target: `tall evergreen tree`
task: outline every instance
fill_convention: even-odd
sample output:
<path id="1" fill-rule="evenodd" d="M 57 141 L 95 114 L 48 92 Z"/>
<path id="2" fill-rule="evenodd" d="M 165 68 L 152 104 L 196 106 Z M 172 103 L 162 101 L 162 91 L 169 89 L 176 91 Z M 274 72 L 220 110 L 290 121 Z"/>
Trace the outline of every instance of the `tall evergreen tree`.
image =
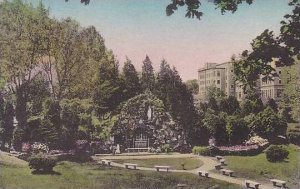
<path id="1" fill-rule="evenodd" d="M 125 91 L 124 91 L 126 100 L 127 99 L 129 99 L 137 95 L 141 92 L 141 83 L 140 85 L 138 74 L 134 66 L 131 62 L 131 60 L 127 58 L 123 68 L 122 79 L 124 83 L 124 85 Z"/>
<path id="2" fill-rule="evenodd" d="M 13 104 L 9 101 L 5 101 L 4 112 L 4 117 L 3 121 L 4 129 L 4 141 L 9 144 L 8 145 L 10 148 L 12 140 L 13 136 L 14 124 L 13 126 L 14 114 Z"/>
<path id="3" fill-rule="evenodd" d="M 141 81 L 142 89 L 144 90 L 148 90 L 153 91 L 154 89 L 155 83 L 155 79 L 154 70 L 152 66 L 152 63 L 147 54 L 146 57 L 144 61 L 143 60 L 142 73 Z"/>

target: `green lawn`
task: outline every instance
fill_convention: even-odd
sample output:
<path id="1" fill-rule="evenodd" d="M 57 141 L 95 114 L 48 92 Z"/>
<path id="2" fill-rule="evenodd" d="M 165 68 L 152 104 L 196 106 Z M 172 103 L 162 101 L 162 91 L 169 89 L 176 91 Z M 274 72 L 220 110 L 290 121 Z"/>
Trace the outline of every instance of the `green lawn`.
<path id="1" fill-rule="evenodd" d="M 60 162 L 55 168 L 56 174 L 50 175 L 33 175 L 25 162 L 17 160 L 11 157 L 0 155 L 0 164 L 1 168 L 0 173 L 0 188 L 3 189 L 80 189 L 130 189 L 134 188 L 137 189 L 174 189 L 178 183 L 184 183 L 189 185 L 189 188 L 197 189 L 204 188 L 213 188 L 217 189 L 230 188 L 234 189 L 241 187 L 234 185 L 212 179 L 201 178 L 196 175 L 179 173 L 163 173 L 127 170 L 119 168 L 111 168 L 103 167 L 94 163 L 88 163 L 80 164 L 72 162 Z"/>
<path id="2" fill-rule="evenodd" d="M 183 170 L 190 170 L 195 169 L 203 165 L 203 162 L 196 158 L 191 158 L 193 157 L 189 158 L 159 158 L 139 159 L 133 159 L 117 160 L 113 160 L 114 162 L 121 163 L 131 163 L 138 164 L 138 166 L 152 168 L 156 165 L 162 165 L 171 166 L 171 169 Z"/>
<path id="3" fill-rule="evenodd" d="M 297 181 L 299 180 L 299 169 L 300 171 L 299 162 L 299 151 L 297 151 L 295 145 L 288 145 L 287 148 L 289 152 L 289 156 L 287 161 L 278 163 L 272 163 L 267 161 L 264 153 L 256 156 L 247 157 L 233 156 L 226 156 L 225 158 L 227 162 L 230 169 L 234 170 L 239 177 L 243 177 L 248 178 L 259 180 L 264 180 L 272 178 L 276 178 L 288 181 L 290 183 L 293 185 L 297 185 Z"/>

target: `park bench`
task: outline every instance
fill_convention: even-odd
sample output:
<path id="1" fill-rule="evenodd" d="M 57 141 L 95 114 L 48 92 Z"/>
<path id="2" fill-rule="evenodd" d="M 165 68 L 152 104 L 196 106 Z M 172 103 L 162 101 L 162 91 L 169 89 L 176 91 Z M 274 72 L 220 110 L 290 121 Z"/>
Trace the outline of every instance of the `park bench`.
<path id="1" fill-rule="evenodd" d="M 222 166 L 221 164 L 217 164 L 216 166 L 215 164 L 215 169 L 218 170 L 219 170 L 223 167 Z"/>
<path id="2" fill-rule="evenodd" d="M 154 166 L 156 169 L 158 173 L 160 169 L 166 169 L 167 173 L 169 171 L 170 167 L 171 166 L 159 166 L 158 165 Z"/>
<path id="3" fill-rule="evenodd" d="M 177 186 L 179 189 L 183 189 L 183 188 L 187 187 L 187 184 L 177 184 Z"/>
<path id="4" fill-rule="evenodd" d="M 286 181 L 284 181 L 276 179 L 272 179 L 270 180 L 273 184 L 273 186 L 277 186 L 277 184 L 281 184 L 283 188 L 284 187 L 285 189 L 286 185 Z"/>
<path id="5" fill-rule="evenodd" d="M 199 177 L 200 176 L 207 177 L 208 179 L 209 173 L 207 171 L 203 171 L 201 170 L 199 171 L 198 172 Z"/>
<path id="6" fill-rule="evenodd" d="M 250 185 L 254 186 L 254 188 L 258 189 L 261 184 L 257 182 L 249 180 L 245 180 L 246 187 L 249 188 L 252 186 Z"/>
<path id="7" fill-rule="evenodd" d="M 110 166 L 111 165 L 111 161 L 107 160 L 101 160 L 102 164 L 102 165 L 106 165 Z"/>
<path id="8" fill-rule="evenodd" d="M 221 156 L 216 156 L 217 160 L 220 160 L 224 158 Z"/>
<path id="9" fill-rule="evenodd" d="M 234 171 L 225 169 L 221 169 L 220 171 L 221 171 L 223 175 L 227 175 L 231 177 L 233 176 Z"/>
<path id="10" fill-rule="evenodd" d="M 127 163 L 124 164 L 126 169 L 129 169 L 131 167 L 133 169 L 137 169 L 137 164 Z"/>
<path id="11" fill-rule="evenodd" d="M 219 160 L 221 164 L 221 165 L 225 165 L 225 159 L 221 159 Z"/>

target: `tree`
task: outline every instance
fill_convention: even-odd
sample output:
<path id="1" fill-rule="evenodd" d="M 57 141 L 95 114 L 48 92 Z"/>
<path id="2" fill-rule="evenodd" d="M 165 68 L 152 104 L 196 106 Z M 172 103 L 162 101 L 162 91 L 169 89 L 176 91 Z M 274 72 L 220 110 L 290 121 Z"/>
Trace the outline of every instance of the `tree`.
<path id="1" fill-rule="evenodd" d="M 5 101 L 4 110 L 4 118 L 2 123 L 3 123 L 4 132 L 3 133 L 3 144 L 8 143 L 9 149 L 11 146 L 11 144 L 13 136 L 14 124 L 13 126 L 14 115 L 14 111 L 12 103 L 9 101 Z"/>
<path id="2" fill-rule="evenodd" d="M 228 136 L 229 144 L 232 145 L 241 144 L 247 139 L 250 132 L 249 128 L 247 126 L 245 121 L 241 118 L 237 116 L 229 116 L 227 117 L 226 126 L 226 131 Z"/>
<path id="3" fill-rule="evenodd" d="M 152 91 L 154 90 L 155 82 L 154 70 L 152 66 L 152 63 L 147 54 L 146 57 L 144 61 L 143 60 L 142 73 L 141 81 L 142 89 L 144 90 L 148 90 Z"/>
<path id="4" fill-rule="evenodd" d="M 210 109 L 209 108 L 205 114 L 203 121 L 202 119 L 203 124 L 208 130 L 210 134 L 210 136 L 214 137 L 219 145 L 222 145 L 227 144 L 228 141 L 226 129 L 226 124 L 225 115 L 223 114 L 218 115 L 214 110 Z"/>
<path id="5" fill-rule="evenodd" d="M 1 148 L 3 149 L 5 145 L 5 137 L 4 133 L 5 135 L 4 120 L 5 117 L 4 112 L 4 100 L 2 94 L 0 94 L 0 128 L 1 144 Z"/>
<path id="6" fill-rule="evenodd" d="M 96 82 L 97 86 L 94 90 L 93 100 L 95 104 L 97 113 L 100 116 L 104 116 L 105 113 L 115 110 L 115 109 L 124 99 L 123 92 L 123 86 L 121 86 L 119 75 L 118 67 L 118 63 L 115 59 L 114 54 L 113 56 L 112 52 L 108 52 L 105 58 L 100 63 Z"/>
<path id="7" fill-rule="evenodd" d="M 239 103 L 236 98 L 236 97 L 230 95 L 229 97 L 221 99 L 220 102 L 220 111 L 226 112 L 227 114 L 231 115 L 239 113 L 240 109 L 240 107 Z"/>
<path id="8" fill-rule="evenodd" d="M 196 79 L 192 80 L 185 81 L 187 82 L 185 83 L 189 90 L 195 95 L 199 93 L 199 87 L 198 80 Z"/>
<path id="9" fill-rule="evenodd" d="M 287 125 L 286 121 L 281 119 L 270 107 L 267 107 L 265 110 L 257 114 L 257 116 L 252 121 L 249 126 L 252 131 L 253 131 L 260 136 L 267 138 L 272 140 L 273 139 L 279 135 L 285 135 L 286 133 Z"/>
<path id="10" fill-rule="evenodd" d="M 141 93 L 141 86 L 139 80 L 138 74 L 134 66 L 128 58 L 127 58 L 123 68 L 122 76 L 121 76 L 125 86 L 125 91 L 124 91 L 126 100 L 127 99 L 129 99 Z"/>
<path id="11" fill-rule="evenodd" d="M 269 99 L 268 100 L 266 106 L 271 108 L 275 113 L 278 113 L 278 106 L 276 102 L 273 98 Z"/>

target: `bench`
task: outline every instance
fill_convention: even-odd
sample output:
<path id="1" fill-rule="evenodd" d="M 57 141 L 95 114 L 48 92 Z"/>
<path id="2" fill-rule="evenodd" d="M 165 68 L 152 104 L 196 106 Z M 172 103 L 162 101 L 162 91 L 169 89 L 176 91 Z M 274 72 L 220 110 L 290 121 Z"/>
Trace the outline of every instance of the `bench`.
<path id="1" fill-rule="evenodd" d="M 107 160 L 102 160 L 101 163 L 102 161 L 102 165 L 106 165 L 110 166 L 111 165 L 111 161 Z"/>
<path id="2" fill-rule="evenodd" d="M 216 156 L 217 160 L 220 160 L 224 158 L 221 156 Z"/>
<path id="3" fill-rule="evenodd" d="M 218 170 L 219 170 L 223 167 L 220 167 L 223 165 L 219 164 L 217 165 L 215 165 L 215 169 Z"/>
<path id="4" fill-rule="evenodd" d="M 177 187 L 181 189 L 185 188 L 186 186 L 187 188 L 187 184 L 177 184 Z"/>
<path id="5" fill-rule="evenodd" d="M 227 175 L 231 177 L 233 176 L 234 171 L 225 169 L 221 169 L 220 171 L 221 171 L 223 175 Z"/>
<path id="6" fill-rule="evenodd" d="M 133 152 L 147 152 L 151 149 L 149 148 L 127 148 L 126 150 L 128 153 Z"/>
<path id="7" fill-rule="evenodd" d="M 252 184 L 256 189 L 258 189 L 261 184 L 257 182 L 249 180 L 245 180 L 246 187 L 249 188 L 251 187 Z"/>
<path id="8" fill-rule="evenodd" d="M 220 161 L 221 165 L 225 165 L 225 159 L 220 159 Z"/>
<path id="9" fill-rule="evenodd" d="M 124 164 L 126 169 L 129 169 L 129 167 L 132 167 L 132 169 L 137 169 L 137 164 L 127 163 Z"/>
<path id="10" fill-rule="evenodd" d="M 273 184 L 273 186 L 277 186 L 277 183 L 283 185 L 281 186 L 285 188 L 286 186 L 286 181 L 284 181 L 276 179 L 272 179 L 270 180 Z"/>
<path id="11" fill-rule="evenodd" d="M 155 166 L 155 167 L 158 173 L 159 171 L 159 169 L 166 169 L 167 173 L 169 171 L 170 167 L 171 166 Z"/>
<path id="12" fill-rule="evenodd" d="M 198 175 L 200 176 L 207 177 L 208 179 L 209 173 L 206 171 L 198 171 Z"/>

